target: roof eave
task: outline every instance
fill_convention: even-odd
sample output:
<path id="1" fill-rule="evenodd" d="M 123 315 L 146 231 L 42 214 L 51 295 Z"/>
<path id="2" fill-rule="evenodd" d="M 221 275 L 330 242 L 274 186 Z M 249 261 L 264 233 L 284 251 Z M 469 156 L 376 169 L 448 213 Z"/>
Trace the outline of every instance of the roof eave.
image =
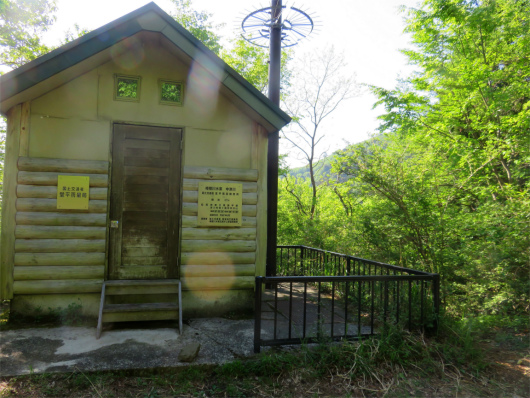
<path id="1" fill-rule="evenodd" d="M 222 69 L 225 76 L 222 81 L 224 85 L 268 122 L 274 128 L 278 130 L 290 122 L 291 118 L 196 38 L 153 2 L 144 6 L 109 23 L 14 70 L 7 73 L 0 77 L 0 113 L 5 114 L 10 106 L 6 100 L 21 93 L 39 83 L 79 63 L 129 37 L 143 30 L 148 30 L 139 23 L 137 19 L 150 12 L 154 12 L 178 33 L 180 37 L 185 39 L 186 45 L 182 42 L 176 43 L 169 35 L 169 31 L 159 31 L 194 60 L 197 50 L 205 55 L 214 67 Z"/>

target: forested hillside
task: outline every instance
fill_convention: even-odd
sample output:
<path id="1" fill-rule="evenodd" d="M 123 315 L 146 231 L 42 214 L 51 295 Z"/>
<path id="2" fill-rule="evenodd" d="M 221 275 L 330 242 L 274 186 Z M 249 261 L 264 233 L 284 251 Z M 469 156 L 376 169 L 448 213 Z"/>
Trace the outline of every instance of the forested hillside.
<path id="1" fill-rule="evenodd" d="M 530 183 L 530 10 L 528 1 L 499 0 L 495 1 L 450 1 L 428 0 L 421 9 L 406 10 L 408 30 L 412 35 L 415 48 L 404 52 L 419 71 L 403 81 L 393 90 L 370 87 L 379 99 L 376 105 L 384 108 L 379 135 L 363 143 L 351 146 L 330 157 L 330 176 L 319 180 L 315 217 L 308 216 L 312 200 L 309 181 L 304 181 L 303 170 L 296 170 L 280 182 L 279 236 L 281 244 L 303 244 L 442 274 L 444 306 L 453 314 L 521 314 L 529 311 Z"/>

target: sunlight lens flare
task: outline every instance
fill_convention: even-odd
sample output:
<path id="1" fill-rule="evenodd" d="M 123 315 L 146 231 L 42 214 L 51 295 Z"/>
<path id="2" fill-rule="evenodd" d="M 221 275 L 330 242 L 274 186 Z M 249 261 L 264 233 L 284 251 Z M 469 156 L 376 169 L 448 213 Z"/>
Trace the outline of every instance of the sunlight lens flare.
<path id="1" fill-rule="evenodd" d="M 142 62 L 145 58 L 145 52 L 141 41 L 140 41 L 134 37 L 129 37 L 111 48 L 111 56 L 114 62 L 121 68 L 125 70 L 132 70 L 138 67 Z"/>
<path id="2" fill-rule="evenodd" d="M 210 119 L 215 113 L 217 106 L 220 85 L 220 81 L 223 71 L 206 56 L 199 53 L 193 63 L 189 73 L 187 82 L 188 92 L 187 102 L 195 117 Z"/>
<path id="3" fill-rule="evenodd" d="M 215 259 L 211 257 L 205 258 L 204 253 L 190 254 L 190 256 L 185 262 L 183 276 L 186 281 L 186 287 L 191 294 L 197 295 L 201 292 L 210 288 L 208 281 L 210 278 L 215 278 L 215 290 L 223 290 L 228 294 L 233 287 L 236 281 L 236 274 L 234 265 L 230 257 L 226 253 L 215 253 Z"/>

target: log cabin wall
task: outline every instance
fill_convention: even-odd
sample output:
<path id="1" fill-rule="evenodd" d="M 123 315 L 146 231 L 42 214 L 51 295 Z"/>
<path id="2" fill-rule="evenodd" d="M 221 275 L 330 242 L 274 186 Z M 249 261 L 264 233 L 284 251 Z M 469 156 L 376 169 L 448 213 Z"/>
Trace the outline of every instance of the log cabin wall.
<path id="1" fill-rule="evenodd" d="M 14 269 L 13 291 L 15 295 L 36 295 L 99 293 L 106 274 L 106 252 L 108 177 L 108 162 L 18 157 Z M 253 290 L 256 271 L 258 185 L 258 170 L 244 169 L 184 167 L 182 218 L 180 274 L 184 290 L 190 291 L 191 307 L 188 312 L 197 312 L 201 304 L 194 303 L 194 291 L 245 290 Z M 243 184 L 243 215 L 241 228 L 197 228 L 197 206 L 199 181 L 213 181 L 221 182 L 234 182 Z M 57 210 L 57 177 L 59 175 L 84 175 L 90 177 L 90 198 L 88 211 Z"/>
<path id="2" fill-rule="evenodd" d="M 19 157 L 17 164 L 18 170 L 17 176 L 13 288 L 14 295 L 38 295 L 69 294 L 80 295 L 100 292 L 105 275 L 106 249 L 108 177 L 109 162 L 97 161 Z M 83 175 L 90 176 L 89 207 L 87 211 L 57 209 L 57 180 L 59 175 Z M 72 302 L 77 302 L 71 297 Z"/>
<path id="3" fill-rule="evenodd" d="M 136 124 L 182 128 L 184 132 L 182 156 L 183 164 L 180 273 L 184 286 L 184 316 L 218 315 L 224 311 L 252 307 L 253 277 L 264 273 L 266 232 L 266 170 L 267 132 L 251 117 L 220 92 L 205 89 L 201 82 L 191 80 L 190 66 L 149 35 L 139 46 L 143 54 L 138 65 L 131 68 L 119 57 L 105 63 L 26 103 L 12 107 L 8 123 L 4 205 L 6 216 L 3 220 L 2 247 L 10 246 L 15 253 L 2 252 L 4 266 L 0 271 L 1 289 L 17 311 L 27 313 L 29 308 L 65 307 L 81 298 L 84 313 L 96 315 L 102 280 L 108 277 L 105 263 L 107 246 L 107 199 L 109 191 L 109 163 L 112 158 L 112 132 L 114 123 Z M 239 228 L 197 228 L 197 190 L 200 179 L 243 183 L 243 225 Z M 91 204 L 88 212 L 56 211 L 57 174 L 91 174 Z M 142 92 L 140 102 L 122 102 L 113 100 L 114 74 L 136 75 L 142 78 Z M 160 77 L 185 82 L 185 99 L 182 107 L 160 105 L 157 100 L 158 81 Z"/>
<path id="4" fill-rule="evenodd" d="M 256 269 L 256 250 L 257 244 L 256 221 L 258 197 L 258 170 L 188 167 L 184 169 L 181 244 L 181 278 L 184 290 L 200 290 L 253 289 Z M 242 183 L 243 191 L 242 226 L 238 228 L 211 228 L 197 227 L 198 195 L 198 188 L 199 182 L 204 180 L 222 182 L 229 182 Z"/>

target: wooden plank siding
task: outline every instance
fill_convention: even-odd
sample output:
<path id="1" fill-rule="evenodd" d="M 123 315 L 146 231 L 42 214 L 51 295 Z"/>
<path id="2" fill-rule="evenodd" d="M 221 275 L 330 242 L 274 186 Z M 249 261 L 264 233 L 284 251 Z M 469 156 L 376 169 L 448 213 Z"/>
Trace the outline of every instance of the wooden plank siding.
<path id="1" fill-rule="evenodd" d="M 257 170 L 184 167 L 183 187 L 181 261 L 181 278 L 184 290 L 223 290 L 252 289 L 254 285 L 254 278 L 256 266 L 256 217 L 258 202 L 258 175 Z M 242 226 L 235 228 L 206 228 L 197 226 L 198 186 L 200 181 L 212 181 L 243 184 L 243 191 Z"/>
<path id="2" fill-rule="evenodd" d="M 96 293 L 100 291 L 101 283 L 105 279 L 108 179 L 108 162 L 59 159 L 47 159 L 20 157 L 18 163 L 15 209 L 13 293 L 20 294 Z M 190 290 L 253 289 L 256 265 L 258 186 L 257 170 L 184 167 L 182 186 L 181 245 L 180 273 L 184 289 Z M 124 223 L 130 222 L 131 227 L 122 238 L 131 243 L 124 246 L 124 257 L 131 267 L 149 262 L 153 264 L 166 262 L 168 253 L 157 251 L 157 247 L 143 247 L 141 233 L 134 228 L 134 222 L 139 222 L 138 210 L 148 203 L 155 201 L 165 210 L 169 192 L 158 187 L 157 182 L 163 183 L 168 179 L 163 170 L 170 164 L 166 149 L 151 142 L 148 149 L 135 144 L 135 138 L 128 138 L 129 142 L 125 150 L 123 183 L 129 188 L 124 191 Z M 198 182 L 211 180 L 243 184 L 243 213 L 242 226 L 237 228 L 197 228 Z M 57 177 L 59 175 L 90 175 L 90 204 L 88 211 L 56 210 Z M 157 219 L 157 211 L 146 215 L 153 227 L 150 236 L 153 241 L 167 239 L 167 229 L 158 227 L 166 224 L 164 217 Z M 154 160 L 147 158 L 146 151 L 157 152 Z M 136 212 L 134 219 L 127 220 L 128 212 Z M 142 175 L 135 175 L 140 167 Z"/>
<path id="3" fill-rule="evenodd" d="M 13 299 L 13 286 L 14 282 L 13 278 L 15 230 L 16 200 L 15 190 L 17 183 L 17 160 L 20 148 L 20 137 L 22 106 L 17 105 L 10 109 L 7 115 L 8 123 L 8 127 L 6 137 L 4 166 L 3 187 L 2 206 L 1 210 L 2 214 L 2 226 L 0 238 L 0 299 Z"/>
<path id="4" fill-rule="evenodd" d="M 109 162 L 98 161 L 36 158 L 20 156 L 17 163 L 18 167 L 16 193 L 15 239 L 13 294 L 100 293 L 105 274 L 108 179 Z M 57 175 L 85 175 L 90 177 L 89 210 L 57 210 Z"/>
<path id="5" fill-rule="evenodd" d="M 35 198 L 56 199 L 57 195 L 57 185 L 51 186 L 23 185 L 17 185 L 17 198 Z M 91 200 L 107 200 L 108 189 L 106 188 L 89 188 L 89 196 Z"/>

